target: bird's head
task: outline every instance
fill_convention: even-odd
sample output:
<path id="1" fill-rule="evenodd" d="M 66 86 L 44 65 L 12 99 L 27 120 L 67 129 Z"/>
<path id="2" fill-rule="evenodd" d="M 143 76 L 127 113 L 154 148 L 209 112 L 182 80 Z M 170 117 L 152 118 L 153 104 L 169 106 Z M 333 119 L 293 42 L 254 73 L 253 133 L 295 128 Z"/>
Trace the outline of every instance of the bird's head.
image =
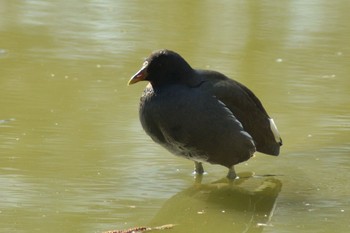
<path id="1" fill-rule="evenodd" d="M 129 80 L 128 85 L 136 83 L 143 80 L 148 81 L 154 86 L 160 86 L 179 82 L 183 79 L 188 77 L 193 70 L 189 64 L 177 53 L 169 50 L 165 49 L 153 52 L 145 61 L 141 69 Z"/>

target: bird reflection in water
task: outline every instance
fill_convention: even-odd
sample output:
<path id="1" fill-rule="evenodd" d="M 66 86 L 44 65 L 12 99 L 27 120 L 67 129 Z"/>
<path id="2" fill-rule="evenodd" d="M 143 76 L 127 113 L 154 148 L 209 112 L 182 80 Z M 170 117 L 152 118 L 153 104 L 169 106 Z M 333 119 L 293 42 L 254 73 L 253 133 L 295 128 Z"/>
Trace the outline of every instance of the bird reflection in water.
<path id="1" fill-rule="evenodd" d="M 282 183 L 274 176 L 257 177 L 250 174 L 244 174 L 240 173 L 240 178 L 233 181 L 225 178 L 209 184 L 202 184 L 197 182 L 189 188 L 179 193 L 167 200 L 150 224 L 154 226 L 166 224 L 173 224 L 176 226 L 168 232 L 261 232 L 267 226 L 271 226 L 270 221 L 274 213 L 276 201 L 282 187 Z"/>

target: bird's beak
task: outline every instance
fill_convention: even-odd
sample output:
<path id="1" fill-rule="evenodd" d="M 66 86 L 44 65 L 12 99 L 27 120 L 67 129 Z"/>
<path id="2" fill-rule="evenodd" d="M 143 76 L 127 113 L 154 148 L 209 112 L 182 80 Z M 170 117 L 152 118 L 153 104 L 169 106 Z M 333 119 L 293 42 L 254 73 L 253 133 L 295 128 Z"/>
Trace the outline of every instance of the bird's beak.
<path id="1" fill-rule="evenodd" d="M 136 74 L 132 76 L 128 83 L 128 85 L 130 85 L 136 83 L 140 81 L 146 80 L 147 76 L 148 76 L 147 67 L 148 63 L 146 62 L 145 62 L 142 67 Z"/>

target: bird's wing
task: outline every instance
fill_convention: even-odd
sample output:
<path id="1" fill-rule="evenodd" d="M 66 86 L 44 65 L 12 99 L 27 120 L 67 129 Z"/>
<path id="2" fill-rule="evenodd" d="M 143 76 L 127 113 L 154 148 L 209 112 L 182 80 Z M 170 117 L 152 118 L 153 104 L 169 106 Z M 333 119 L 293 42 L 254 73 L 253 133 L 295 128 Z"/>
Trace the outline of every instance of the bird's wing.
<path id="1" fill-rule="evenodd" d="M 226 105 L 237 119 L 242 123 L 243 127 L 253 138 L 257 148 L 257 151 L 272 155 L 279 155 L 279 149 L 282 144 L 277 128 L 273 121 L 268 115 L 261 102 L 252 91 L 242 84 L 234 80 L 228 78 L 221 73 L 208 71 L 202 71 L 205 75 L 201 72 L 201 77 L 205 76 L 207 83 L 203 83 L 200 87 L 201 88 L 210 90 L 216 97 Z"/>

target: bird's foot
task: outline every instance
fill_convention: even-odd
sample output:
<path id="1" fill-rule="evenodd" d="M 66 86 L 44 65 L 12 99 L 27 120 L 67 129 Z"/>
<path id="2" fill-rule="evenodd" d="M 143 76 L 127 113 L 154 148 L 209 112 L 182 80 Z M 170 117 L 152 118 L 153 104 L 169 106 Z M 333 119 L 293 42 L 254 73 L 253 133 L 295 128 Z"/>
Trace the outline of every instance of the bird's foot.
<path id="1" fill-rule="evenodd" d="M 194 174 L 197 174 L 202 175 L 204 173 L 204 169 L 201 162 L 196 162 L 195 160 L 194 164 L 195 162 L 194 170 Z"/>
<path id="2" fill-rule="evenodd" d="M 196 162 L 195 160 L 194 164 L 195 163 L 193 174 L 194 174 L 195 182 L 197 184 L 201 184 L 203 178 L 204 170 L 203 166 L 201 162 Z"/>
<path id="3" fill-rule="evenodd" d="M 227 176 L 228 179 L 230 180 L 234 180 L 239 178 L 236 174 L 234 167 L 233 165 L 229 170 Z"/>

